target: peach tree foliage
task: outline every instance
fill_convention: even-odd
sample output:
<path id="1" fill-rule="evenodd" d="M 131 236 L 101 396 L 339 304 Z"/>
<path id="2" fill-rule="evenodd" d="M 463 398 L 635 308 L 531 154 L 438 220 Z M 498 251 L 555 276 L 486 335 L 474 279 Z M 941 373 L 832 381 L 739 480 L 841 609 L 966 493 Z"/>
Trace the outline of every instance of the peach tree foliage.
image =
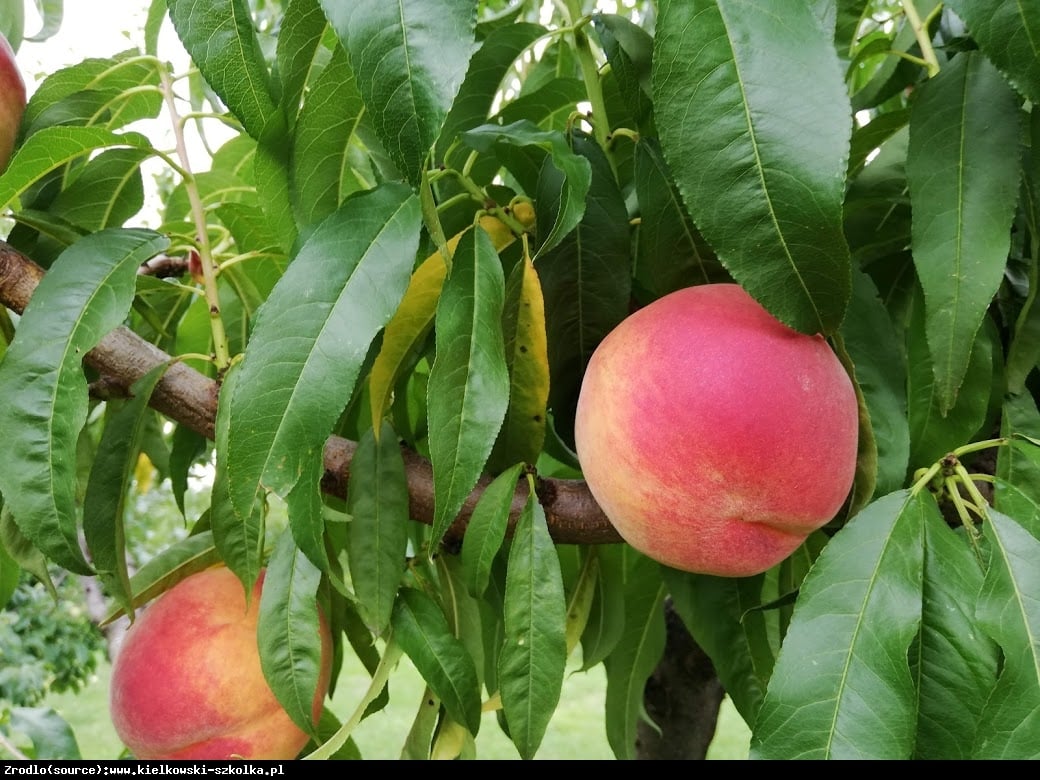
<path id="1" fill-rule="evenodd" d="M 403 756 L 473 755 L 482 706 L 500 707 L 498 720 L 523 758 L 537 755 L 571 656 L 606 669 L 605 733 L 617 758 L 635 757 L 644 685 L 665 648 L 664 599 L 669 598 L 752 730 L 752 758 L 1040 758 L 1040 467 L 1035 369 L 1040 353 L 1038 168 L 1030 147 L 1040 135 L 1039 1 L 961 0 L 660 0 L 606 14 L 579 0 L 553 3 L 547 19 L 531 0 L 288 0 L 276 2 L 156 0 L 134 49 L 53 72 L 31 96 L 13 160 L 0 179 L 10 245 L 46 270 L 22 315 L 3 314 L 1 582 L 21 568 L 44 579 L 49 566 L 101 578 L 116 614 L 133 610 L 188 574 L 223 560 L 248 585 L 269 564 L 258 642 L 271 687 L 299 723 L 318 675 L 315 595 L 332 621 L 338 654 L 357 654 L 373 675 L 352 719 L 326 717 L 307 752 L 317 758 L 357 754 L 351 726 L 387 701 L 386 679 L 403 653 L 415 664 L 438 706 L 400 736 Z M 572 420 L 584 367 L 597 343 L 632 310 L 685 285 L 735 280 L 790 327 L 825 335 L 855 380 L 861 413 L 857 482 L 843 509 L 790 558 L 762 575 L 725 579 L 668 570 L 604 533 L 594 507 L 564 505 L 563 488 L 582 488 Z M 190 534 L 146 562 L 127 559 L 137 523 L 129 497 L 142 450 L 181 506 L 193 466 L 216 464 L 208 509 L 184 515 Z M 234 134 L 194 171 L 139 119 L 173 125 L 192 111 L 218 112 Z M 155 348 L 152 364 L 122 377 L 132 394 L 107 393 L 90 352 L 127 329 Z M 184 367 L 220 383 L 211 417 L 159 394 Z M 157 41 L 167 17 L 198 70 L 173 74 Z M 144 221 L 145 161 L 163 166 L 161 217 Z M 350 444 L 349 481 L 327 471 L 331 441 Z M 189 258 L 170 278 L 137 272 L 142 263 Z M 20 13 L 0 17 L 16 33 Z"/>

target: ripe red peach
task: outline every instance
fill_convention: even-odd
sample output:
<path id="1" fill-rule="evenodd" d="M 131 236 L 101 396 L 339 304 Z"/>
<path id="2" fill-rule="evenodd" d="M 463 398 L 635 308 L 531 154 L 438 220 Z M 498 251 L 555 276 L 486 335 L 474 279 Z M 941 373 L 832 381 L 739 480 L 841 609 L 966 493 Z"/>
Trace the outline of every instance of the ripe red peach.
<path id="1" fill-rule="evenodd" d="M 24 81 L 15 58 L 15 54 L 6 38 L 0 33 L 0 173 L 4 170 L 11 155 L 16 141 L 26 104 L 26 89 Z"/>
<path id="2" fill-rule="evenodd" d="M 761 573 L 788 557 L 810 533 L 833 519 L 849 495 L 857 462 L 858 402 L 850 377 L 823 336 L 802 334 L 781 323 L 737 284 L 709 284 L 678 290 L 634 312 L 609 333 L 594 352 L 582 381 L 575 421 L 576 452 L 588 487 L 615 528 L 631 546 L 665 565 L 690 572 L 737 577 Z"/>
<path id="3" fill-rule="evenodd" d="M 264 572 L 253 587 L 248 607 L 241 582 L 228 568 L 216 567 L 192 575 L 170 589 L 139 614 L 128 631 L 113 666 L 110 695 L 110 712 L 117 734 L 137 759 L 222 759 L 289 760 L 296 757 L 308 741 L 308 735 L 294 723 L 276 699 L 263 676 L 257 643 L 257 627 Z M 321 620 L 322 667 L 313 701 L 313 717 L 316 724 L 329 686 L 332 655 L 331 633 L 323 616 Z"/>

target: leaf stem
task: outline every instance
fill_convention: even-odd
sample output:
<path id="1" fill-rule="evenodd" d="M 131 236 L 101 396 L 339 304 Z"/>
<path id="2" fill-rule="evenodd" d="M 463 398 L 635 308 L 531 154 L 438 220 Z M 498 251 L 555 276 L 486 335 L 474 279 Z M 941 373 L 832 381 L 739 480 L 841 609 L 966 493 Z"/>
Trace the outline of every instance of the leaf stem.
<path id="1" fill-rule="evenodd" d="M 931 11 L 925 21 L 922 21 L 913 0 L 902 0 L 902 5 L 908 20 L 911 25 L 922 53 L 922 58 L 927 69 L 929 77 L 933 77 L 940 71 L 940 66 L 928 32 L 928 24 L 933 19 L 936 12 L 942 8 L 941 3 Z"/>
<path id="2" fill-rule="evenodd" d="M 203 277 L 205 295 L 209 308 L 215 363 L 219 377 L 223 375 L 230 363 L 230 349 L 221 313 L 217 280 L 218 270 L 213 258 L 205 212 L 196 181 L 192 172 L 183 132 L 183 124 L 177 110 L 170 76 L 166 68 L 160 68 L 164 97 L 173 125 L 177 154 L 185 176 L 184 183 L 196 229 L 200 261 Z"/>

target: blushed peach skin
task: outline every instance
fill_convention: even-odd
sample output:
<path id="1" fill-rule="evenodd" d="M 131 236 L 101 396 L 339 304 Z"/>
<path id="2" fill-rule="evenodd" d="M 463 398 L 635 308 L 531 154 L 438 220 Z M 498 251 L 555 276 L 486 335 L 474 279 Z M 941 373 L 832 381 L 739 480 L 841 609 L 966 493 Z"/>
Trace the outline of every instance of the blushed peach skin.
<path id="1" fill-rule="evenodd" d="M 25 109 L 27 98 L 25 84 L 15 58 L 15 54 L 6 38 L 0 33 L 0 173 L 5 169 L 13 150 Z"/>
<path id="2" fill-rule="evenodd" d="M 710 284 L 678 290 L 633 313 L 605 338 L 591 358 L 581 387 L 575 424 L 576 450 L 588 487 L 623 539 L 649 557 L 676 569 L 728 577 L 750 576 L 767 570 L 792 554 L 812 531 L 828 523 L 842 507 L 854 479 L 858 437 L 858 403 L 850 378 L 823 337 L 801 334 L 779 322 L 737 284 Z"/>
<path id="3" fill-rule="evenodd" d="M 262 673 L 256 639 L 263 572 L 253 588 L 248 609 L 241 581 L 228 569 L 223 567 L 202 571 L 183 580 L 145 609 L 130 628 L 113 667 L 110 698 L 111 716 L 118 735 L 136 759 L 294 759 L 307 742 L 309 736 L 294 723 L 275 698 Z M 323 669 L 313 704 L 314 723 L 318 720 L 329 683 L 332 653 L 330 632 L 323 617 L 321 621 Z"/>

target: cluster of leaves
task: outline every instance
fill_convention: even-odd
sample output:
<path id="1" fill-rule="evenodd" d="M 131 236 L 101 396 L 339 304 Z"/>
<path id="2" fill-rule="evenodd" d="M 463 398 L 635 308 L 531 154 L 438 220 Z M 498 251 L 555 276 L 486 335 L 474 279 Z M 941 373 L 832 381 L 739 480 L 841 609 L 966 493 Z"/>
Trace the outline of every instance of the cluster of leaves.
<path id="1" fill-rule="evenodd" d="M 353 717 L 322 731 L 313 757 L 340 755 L 357 720 L 386 702 L 385 681 L 403 651 L 430 686 L 402 755 L 472 756 L 483 707 L 495 706 L 521 757 L 534 756 L 558 701 L 568 655 L 607 669 L 606 732 L 617 757 L 633 757 L 645 683 L 664 649 L 663 599 L 669 596 L 753 731 L 755 757 L 1038 757 L 1040 724 L 1040 473 L 1031 439 L 1040 429 L 1036 406 L 1038 178 L 1034 154 L 1040 79 L 1031 33 L 1040 32 L 1040 6 L 984 0 L 946 2 L 675 0 L 630 4 L 628 15 L 597 13 L 578 0 L 551 4 L 432 0 L 262 3 L 254 17 L 244 0 L 153 2 L 142 50 L 84 62 L 50 76 L 31 97 L 17 154 L 0 180 L 0 203 L 17 221 L 7 240 L 49 269 L 9 339 L 0 372 L 1 432 L 12 465 L 0 474 L 0 489 L 13 518 L 3 538 L 12 561 L 33 572 L 44 558 L 73 572 L 98 574 L 126 613 L 192 571 L 223 561 L 247 584 L 267 565 L 259 645 L 267 679 L 294 718 L 309 729 L 308 696 L 318 675 L 317 604 L 331 617 L 339 653 L 357 652 L 374 676 Z M 551 536 L 534 477 L 580 477 L 571 427 L 583 370 L 597 343 L 632 309 L 682 286 L 734 279 L 792 328 L 826 335 L 856 381 L 862 418 L 857 484 L 843 513 L 780 566 L 758 577 L 727 580 L 669 571 L 623 545 L 558 545 Z M 90 395 L 81 357 L 119 325 L 221 381 L 214 434 L 180 422 L 168 435 L 146 404 L 168 363 L 139 377 L 130 400 L 102 405 Z M 190 464 L 216 455 L 210 507 L 131 580 L 126 567 L 126 493 L 144 443 L 152 441 L 181 508 Z M 183 89 L 201 116 L 207 95 L 235 134 L 198 174 L 134 128 L 168 108 L 180 138 Z M 143 203 L 142 162 L 158 156 L 176 176 L 157 226 L 131 227 Z M 357 442 L 343 500 L 321 493 L 329 435 Z M 403 445 L 432 465 L 429 525 L 413 523 Z M 167 14 L 198 69 L 181 86 L 155 50 Z M 138 274 L 139 265 L 160 253 L 193 257 L 195 274 L 171 281 Z M 484 488 L 459 551 L 442 541 L 478 483 Z M 972 458 L 997 446 L 995 473 L 971 475 Z M 272 500 L 285 502 L 287 523 L 267 522 Z M 995 483 L 993 507 L 978 491 L 977 480 Z"/>
<path id="2" fill-rule="evenodd" d="M 75 577 L 58 577 L 53 592 L 26 573 L 10 595 L 0 615 L 0 655 L 4 660 L 0 673 L 0 703 L 5 707 L 31 707 L 37 705 L 50 693 L 77 692 L 90 681 L 105 650 L 104 637 L 82 608 L 82 595 Z"/>

